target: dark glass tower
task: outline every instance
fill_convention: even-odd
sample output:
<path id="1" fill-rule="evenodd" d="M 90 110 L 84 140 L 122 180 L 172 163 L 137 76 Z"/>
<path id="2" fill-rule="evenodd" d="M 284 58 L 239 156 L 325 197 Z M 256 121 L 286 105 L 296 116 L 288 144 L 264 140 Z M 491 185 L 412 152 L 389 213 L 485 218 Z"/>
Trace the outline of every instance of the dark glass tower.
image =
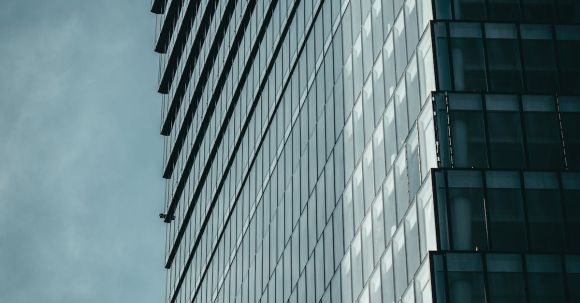
<path id="1" fill-rule="evenodd" d="M 522 302 L 580 302 L 580 24 L 580 0 L 153 0 L 152 11 L 158 15 L 155 51 L 160 53 L 159 91 L 163 97 L 161 133 L 165 138 L 166 205 L 161 217 L 167 224 L 167 302 Z"/>

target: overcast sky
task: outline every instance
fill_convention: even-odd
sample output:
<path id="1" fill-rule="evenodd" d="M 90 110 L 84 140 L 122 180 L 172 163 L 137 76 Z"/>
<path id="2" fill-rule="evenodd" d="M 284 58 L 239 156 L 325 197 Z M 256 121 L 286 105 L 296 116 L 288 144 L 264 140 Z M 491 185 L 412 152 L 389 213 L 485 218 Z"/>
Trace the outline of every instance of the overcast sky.
<path id="1" fill-rule="evenodd" d="M 142 302 L 162 302 L 165 290 L 163 265 L 164 225 L 158 217 L 163 205 L 163 182 L 161 178 L 162 138 L 159 133 L 161 99 L 156 92 L 157 72 L 157 57 L 153 52 L 155 17 L 149 11 L 150 0 L 0 0 L 0 303 L 35 302 Z"/>

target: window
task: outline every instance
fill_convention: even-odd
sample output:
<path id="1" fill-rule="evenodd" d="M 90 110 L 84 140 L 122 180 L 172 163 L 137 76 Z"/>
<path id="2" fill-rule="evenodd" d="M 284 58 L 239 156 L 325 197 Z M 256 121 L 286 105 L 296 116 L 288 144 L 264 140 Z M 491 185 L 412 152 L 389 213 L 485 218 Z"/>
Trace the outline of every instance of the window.
<path id="1" fill-rule="evenodd" d="M 557 26 L 556 31 L 558 56 L 560 71 L 560 88 L 562 92 L 576 93 L 576 94 L 580 93 L 580 61 L 577 56 L 580 52 L 580 26 Z"/>
<path id="2" fill-rule="evenodd" d="M 529 298 L 530 302 L 565 302 L 564 287 L 560 256 L 546 255 L 528 255 L 526 259 L 527 280 L 529 293 Z"/>
<path id="3" fill-rule="evenodd" d="M 358 295 L 362 289 L 363 285 L 363 275 L 362 252 L 361 239 L 361 235 L 360 230 L 355 236 L 352 243 L 351 247 L 352 267 L 352 290 L 353 298 L 358 296 Z"/>
<path id="4" fill-rule="evenodd" d="M 386 169 L 388 172 L 391 168 L 395 160 L 397 152 L 397 139 L 395 118 L 394 103 L 391 99 L 387 106 L 384 116 L 384 133 L 385 151 Z M 580 151 L 580 144 L 579 149 Z"/>
<path id="5" fill-rule="evenodd" d="M 399 157 L 396 162 L 394 171 L 395 171 L 396 200 L 397 206 L 397 221 L 401 221 L 404 214 L 409 204 L 409 187 L 407 171 L 407 164 L 405 155 L 405 151 L 399 155 Z"/>
<path id="6" fill-rule="evenodd" d="M 454 3 L 454 11 L 455 19 L 462 20 L 460 19 L 467 20 L 483 20 L 485 17 L 485 4 L 483 0 L 459 0 Z"/>
<path id="7" fill-rule="evenodd" d="M 373 260 L 373 264 L 377 263 L 385 247 L 385 237 L 384 232 L 385 224 L 383 212 L 384 205 L 383 204 L 383 196 L 379 193 L 372 206 L 372 218 L 373 240 L 374 256 Z"/>
<path id="8" fill-rule="evenodd" d="M 395 297 L 400 298 L 407 286 L 407 276 L 405 244 L 404 228 L 400 228 L 394 236 L 393 241 L 394 270 L 395 276 Z"/>
<path id="9" fill-rule="evenodd" d="M 487 242 L 486 217 L 484 206 L 484 197 L 482 189 L 482 180 L 480 172 L 460 171 L 448 171 L 448 191 L 449 195 L 448 200 L 449 224 L 451 239 L 451 246 L 452 250 L 488 250 Z"/>
<path id="10" fill-rule="evenodd" d="M 580 169 L 580 98 L 574 97 L 560 97 L 560 103 L 561 119 L 565 143 L 566 145 L 566 157 L 568 168 L 576 170 Z"/>
<path id="11" fill-rule="evenodd" d="M 523 168 L 525 165 L 525 156 L 523 144 L 523 137 L 519 109 L 519 103 L 516 97 L 512 96 L 508 96 L 489 95 L 486 97 L 487 115 L 488 121 L 490 158 L 492 167 L 497 168 Z"/>
<path id="12" fill-rule="evenodd" d="M 469 254 L 455 254 L 451 253 L 447 255 L 448 287 L 449 291 L 448 298 L 448 302 L 453 303 L 472 302 L 476 303 L 485 302 L 484 281 L 482 271 L 482 262 L 480 256 Z"/>
<path id="13" fill-rule="evenodd" d="M 396 79 L 400 79 L 407 64 L 406 40 L 405 35 L 405 25 L 404 20 L 403 13 L 400 13 L 397 18 L 394 25 L 394 41 L 395 49 L 396 75 Z"/>
<path id="14" fill-rule="evenodd" d="M 528 164 L 530 168 L 541 169 L 559 169 L 564 168 L 563 155 L 560 128 L 554 100 L 552 96 L 523 96 L 524 122 L 526 133 Z"/>
<path id="15" fill-rule="evenodd" d="M 487 258 L 488 283 L 489 287 L 488 291 L 490 298 L 490 302 L 521 302 L 525 301 L 525 290 L 522 269 L 521 257 L 518 255 L 496 254 L 490 254 L 486 256 Z"/>
<path id="16" fill-rule="evenodd" d="M 521 30 L 522 44 L 525 73 L 526 89 L 531 92 L 555 92 L 557 88 L 557 78 L 554 51 L 554 44 L 552 40 L 552 32 L 549 26 L 539 25 L 521 25 Z"/>
<path id="17" fill-rule="evenodd" d="M 486 173 L 487 195 L 487 199 L 489 215 L 490 227 L 491 249 L 499 251 L 524 251 L 526 248 L 526 231 L 524 223 L 524 216 L 522 196 L 519 177 L 516 173 L 491 171 Z"/>
<path id="18" fill-rule="evenodd" d="M 381 272 L 382 290 L 383 302 L 390 303 L 396 302 L 395 301 L 394 284 L 393 267 L 392 250 L 390 245 L 386 251 L 382 259 L 380 268 Z"/>
<path id="19" fill-rule="evenodd" d="M 520 18 L 520 0 L 488 0 L 489 2 L 488 7 L 489 19 L 496 21 L 518 21 Z"/>
<path id="20" fill-rule="evenodd" d="M 388 243 L 391 239 L 395 232 L 397 224 L 397 213 L 395 193 L 393 173 L 392 170 L 387 177 L 385 183 L 383 187 L 383 192 L 385 223 L 385 243 Z"/>
<path id="21" fill-rule="evenodd" d="M 486 90 L 486 80 L 484 60 L 482 36 L 480 24 L 466 23 L 451 23 L 449 28 L 451 39 L 451 47 L 454 82 L 455 90 L 465 90 L 470 91 L 474 90 L 481 91 Z"/>
<path id="22" fill-rule="evenodd" d="M 527 218 L 529 229 L 529 234 L 530 248 L 534 251 L 562 251 L 564 241 L 563 236 L 563 224 L 561 202 L 558 180 L 557 176 L 553 173 L 538 173 L 526 172 L 524 175 L 524 182 L 525 186 Z"/>
<path id="23" fill-rule="evenodd" d="M 451 139 L 453 143 L 453 163 L 454 167 L 475 168 L 482 168 L 487 166 L 486 138 L 484 124 L 481 100 L 479 95 L 453 94 L 449 97 L 449 103 L 451 130 Z"/>
<path id="24" fill-rule="evenodd" d="M 576 173 L 564 173 L 562 176 L 562 180 L 564 204 L 565 215 L 566 221 L 565 225 L 567 237 L 567 247 L 569 251 L 580 252 L 580 242 L 574 237 L 580 229 L 580 174 Z"/>
<path id="25" fill-rule="evenodd" d="M 522 88 L 522 82 L 520 62 L 521 62 L 520 55 L 519 46 L 517 38 L 517 30 L 514 25 L 506 24 L 485 24 L 487 55 L 489 70 L 490 88 L 493 91 L 505 92 L 510 91 L 520 92 Z"/>
<path id="26" fill-rule="evenodd" d="M 396 90 L 395 95 L 395 108 L 397 123 L 396 122 L 397 138 L 397 144 L 399 150 L 403 145 L 409 129 L 409 125 L 407 109 L 408 103 L 407 103 L 405 83 L 404 78 L 403 78 Z"/>

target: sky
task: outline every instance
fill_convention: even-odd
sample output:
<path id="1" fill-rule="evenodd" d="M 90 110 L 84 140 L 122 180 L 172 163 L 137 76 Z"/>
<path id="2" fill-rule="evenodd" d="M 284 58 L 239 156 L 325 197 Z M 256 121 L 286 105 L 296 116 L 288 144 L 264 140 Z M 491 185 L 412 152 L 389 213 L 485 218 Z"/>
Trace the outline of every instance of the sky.
<path id="1" fill-rule="evenodd" d="M 161 98 L 156 92 L 158 56 L 153 52 L 155 17 L 149 10 L 150 0 L 0 0 L 0 303 L 37 302 L 85 302 L 162 302 L 164 297 L 164 225 L 158 215 L 163 210 L 163 181 L 161 177 L 163 140 L 159 134 Z"/>

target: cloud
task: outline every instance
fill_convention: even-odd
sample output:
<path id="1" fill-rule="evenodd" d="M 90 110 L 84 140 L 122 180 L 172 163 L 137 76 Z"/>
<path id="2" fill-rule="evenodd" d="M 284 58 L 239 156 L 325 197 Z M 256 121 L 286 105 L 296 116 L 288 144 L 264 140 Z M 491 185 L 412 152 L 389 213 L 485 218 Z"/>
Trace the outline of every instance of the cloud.
<path id="1" fill-rule="evenodd" d="M 0 140 L 0 263 L 0 302 L 161 302 L 163 295 L 163 238 L 164 226 L 155 216 L 163 206 L 162 181 L 160 177 L 162 142 L 158 134 L 159 98 L 155 93 L 156 59 L 150 47 L 154 18 L 141 1 L 63 1 L 22 0 L 0 3 L 0 59 L 4 68 L 0 69 Z"/>

